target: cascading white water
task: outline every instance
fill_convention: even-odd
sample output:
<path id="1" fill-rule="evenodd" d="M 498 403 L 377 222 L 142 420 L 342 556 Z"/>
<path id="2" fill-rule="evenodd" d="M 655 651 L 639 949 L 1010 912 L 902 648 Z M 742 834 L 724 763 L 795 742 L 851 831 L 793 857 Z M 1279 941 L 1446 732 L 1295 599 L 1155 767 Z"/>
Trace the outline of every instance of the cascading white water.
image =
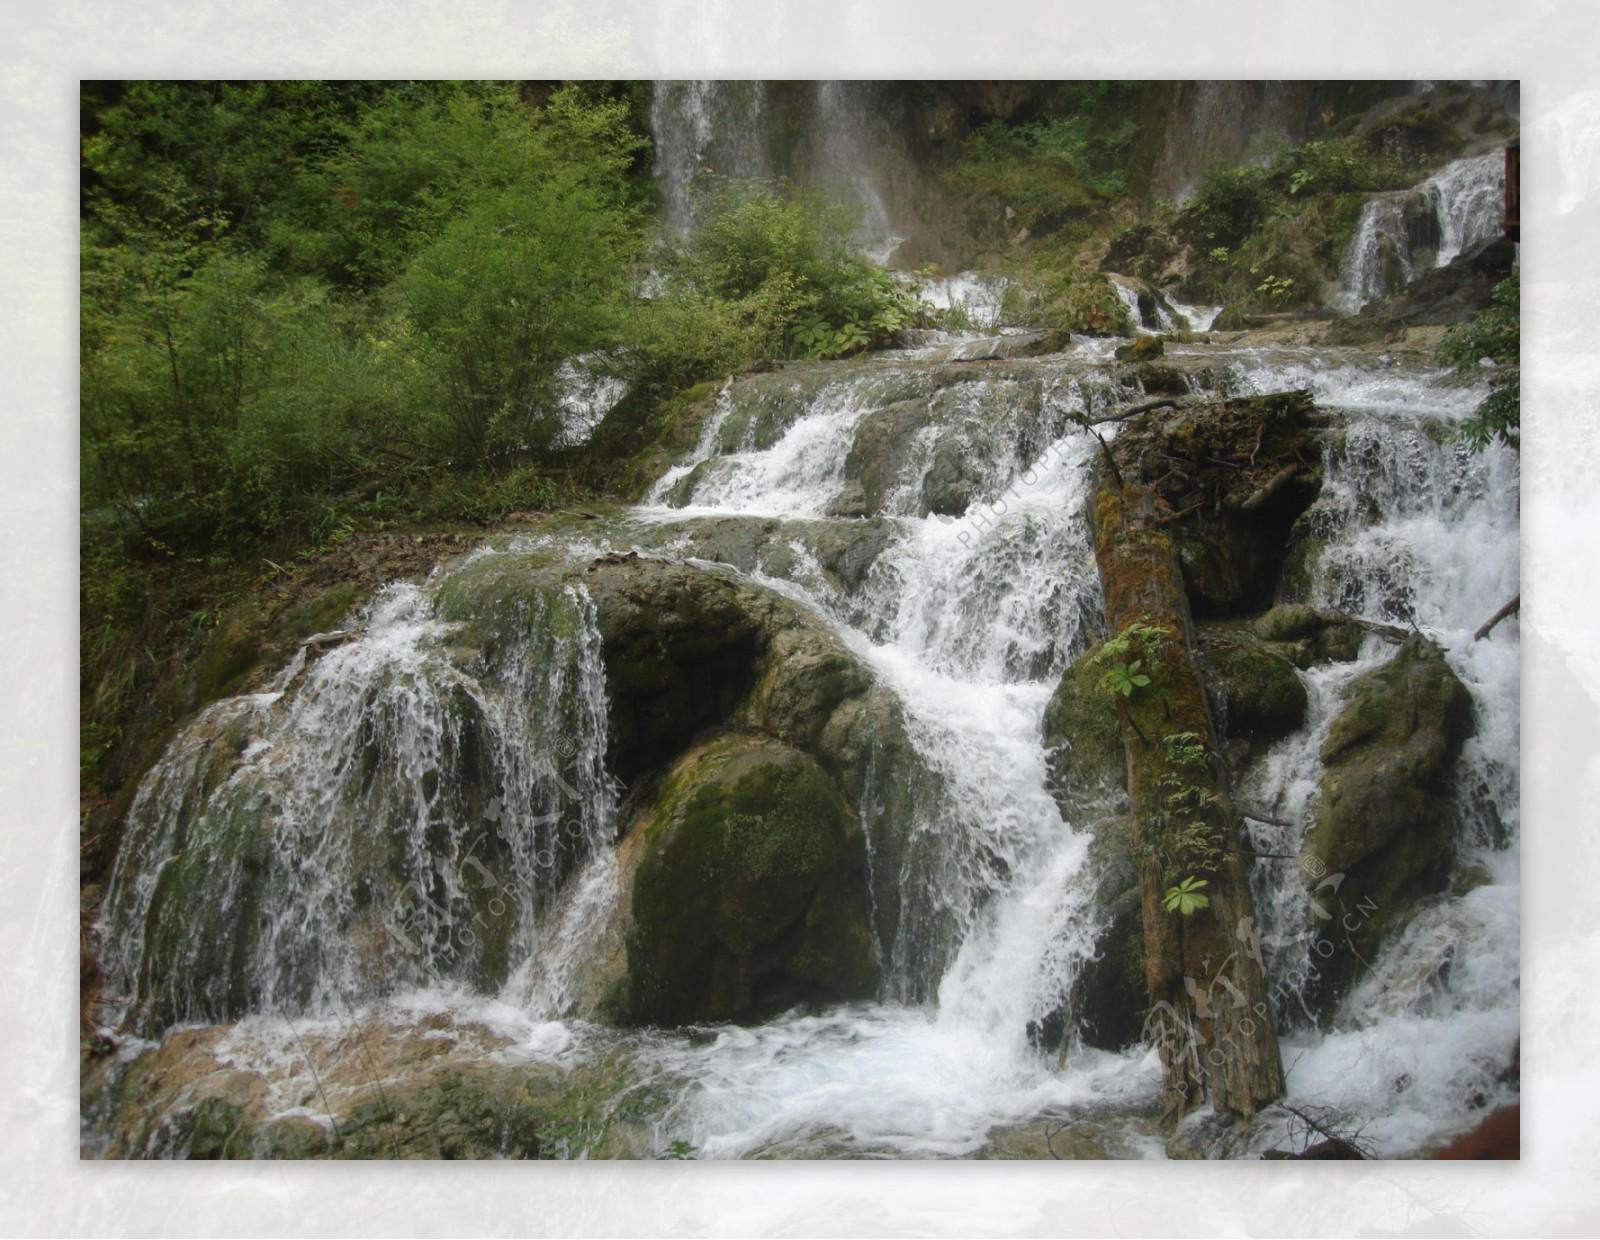
<path id="1" fill-rule="evenodd" d="M 661 185 L 664 214 L 669 227 L 680 233 L 688 230 L 693 220 L 695 182 L 705 171 L 742 180 L 773 175 L 766 160 L 760 133 L 765 87 L 759 82 L 693 80 L 658 82 L 652 92 L 651 127 L 655 142 L 655 175 Z"/>
<path id="2" fill-rule="evenodd" d="M 1413 279 L 1416 273 L 1404 219 L 1403 195 L 1383 194 L 1368 198 L 1356 230 L 1340 262 L 1340 292 L 1336 300 L 1337 308 L 1354 314 L 1370 301 L 1396 290 Z"/>
<path id="3" fill-rule="evenodd" d="M 1499 151 L 1453 162 L 1409 191 L 1374 194 L 1366 202 L 1356 230 L 1340 259 L 1340 288 L 1331 304 L 1342 312 L 1355 313 L 1370 302 L 1410 284 L 1427 266 L 1446 267 L 1464 252 L 1501 235 L 1505 159 Z M 1406 222 L 1406 203 L 1418 195 L 1432 212 L 1438 242 L 1430 240 L 1425 248 L 1418 245 Z"/>
<path id="4" fill-rule="evenodd" d="M 1348 418 L 1344 448 L 1330 460 L 1322 495 L 1306 518 L 1327 540 L 1307 603 L 1420 629 L 1439 643 L 1474 700 L 1477 730 L 1462 754 L 1457 782 L 1462 827 L 1457 864 L 1481 864 L 1491 881 L 1464 896 L 1430 901 L 1374 962 L 1374 973 L 1346 997 L 1327 1034 L 1308 1029 L 1300 1002 L 1310 941 L 1307 886 L 1294 860 L 1260 862 L 1253 882 L 1274 992 L 1283 1014 L 1303 1024 L 1284 1044 L 1291 1100 L 1365 1118 L 1364 1136 L 1386 1154 L 1414 1148 L 1508 1091 L 1498 1080 L 1519 1030 L 1518 852 L 1519 659 L 1515 628 L 1502 624 L 1493 640 L 1474 641 L 1474 630 L 1519 590 L 1518 461 L 1503 445 L 1478 454 L 1441 431 L 1472 411 L 1483 392 L 1452 386 L 1438 373 L 1287 351 L 1241 359 L 1233 375 L 1242 390 L 1266 392 L 1301 386 Z M 1240 795 L 1245 803 L 1296 823 L 1308 824 L 1318 782 L 1317 753 L 1338 710 L 1341 686 L 1390 657 L 1377 638 L 1369 638 L 1359 661 L 1304 672 L 1312 704 L 1306 728 L 1278 744 Z M 1296 854 L 1301 831 L 1253 823 L 1250 837 L 1256 851 Z"/>
<path id="5" fill-rule="evenodd" d="M 496 972 L 487 944 L 498 940 L 511 961 L 531 954 L 539 908 L 552 897 L 573 865 L 614 838 L 615 797 L 605 773 L 606 699 L 592 603 L 576 589 L 542 599 L 523 618 L 523 639 L 463 663 L 428 589 L 395 585 L 375 598 L 359 632 L 306 667 L 304 647 L 273 692 L 218 703 L 185 731 L 144 782 L 132 808 L 106 904 L 112 973 L 165 1019 L 219 1018 L 235 1011 L 323 1011 L 391 990 L 454 978 L 483 986 Z M 499 789 L 495 798 L 479 804 L 474 786 Z"/>
<path id="6" fill-rule="evenodd" d="M 1436 263 L 1442 267 L 1473 246 L 1495 238 L 1500 233 L 1504 188 L 1504 155 L 1496 151 L 1479 156 L 1455 161 L 1417 187 L 1433 203 L 1440 227 L 1440 242 Z"/>
<path id="7" fill-rule="evenodd" d="M 917 179 L 898 135 L 884 123 L 882 104 L 872 83 L 836 81 L 786 85 L 776 103 L 772 97 L 779 88 L 757 81 L 658 81 L 652 93 L 651 126 L 655 141 L 655 171 L 669 228 L 681 234 L 693 223 L 695 183 L 706 173 L 737 179 L 786 179 L 825 187 L 859 214 L 855 242 L 872 261 L 887 265 L 914 220 L 897 220 L 890 204 L 892 179 Z M 902 184 L 899 196 L 903 204 L 909 193 Z"/>
<path id="8" fill-rule="evenodd" d="M 565 621 L 522 626 L 540 638 L 467 657 L 452 652 L 434 601 L 450 580 L 381 595 L 358 638 L 287 674 L 275 693 L 229 703 L 179 741 L 144 789 L 112 896 L 114 941 L 137 946 L 167 857 L 246 786 L 271 804 L 248 808 L 284 840 L 282 918 L 271 951 L 300 962 L 296 982 L 263 982 L 254 1010 L 307 1010 L 372 994 L 344 899 L 360 886 L 339 825 L 364 815 L 409 842 L 452 807 L 443 773 L 463 746 L 461 717 L 471 718 L 507 821 L 529 823 L 581 800 L 584 826 L 562 867 L 543 866 L 537 832 L 525 832 L 513 873 L 538 886 L 518 922 L 506 979 L 491 998 L 463 999 L 473 977 L 441 960 L 390 977 L 425 991 L 402 1002 L 482 1012 L 526 1057 L 566 1061 L 628 1047 L 628 1090 L 649 1093 L 655 1148 L 686 1142 L 703 1156 L 960 1155 L 982 1149 L 992 1128 L 1039 1118 L 1138 1113 L 1154 1100 L 1159 1072 L 1152 1053 L 1073 1049 L 1064 1066 L 1029 1042 L 1028 1027 L 1059 1007 L 1101 930 L 1085 835 L 1063 819 L 1048 789 L 1041 719 L 1053 687 L 1099 617 L 1099 586 L 1083 508 L 1094 441 L 1065 416 L 1135 395 L 1118 389 L 1097 344 L 974 374 L 909 358 L 799 367 L 781 416 L 769 406 L 788 379 L 766 377 L 766 422 L 749 416 L 750 380 L 722 392 L 689 459 L 663 476 L 644 505 L 595 530 L 537 536 L 532 551 L 582 558 L 610 549 L 692 559 L 705 521 L 764 521 L 786 567 L 750 574 L 824 619 L 899 701 L 920 773 L 912 788 L 868 787 L 859 809 L 872 846 L 877 917 L 895 928 L 878 1001 L 788 1014 L 761 1025 L 689 1034 L 600 1032 L 570 1019 L 618 877 L 609 849 L 617 803 L 603 779 L 604 691 L 592 616 L 581 594 L 547 599 Z M 1292 974 L 1306 952 L 1304 882 L 1291 861 L 1263 862 L 1256 875 L 1258 912 L 1280 1013 L 1296 1026 L 1284 1042 L 1292 1104 L 1337 1107 L 1385 1154 L 1404 1154 L 1467 1119 L 1517 1033 L 1516 840 L 1517 657 L 1514 630 L 1475 644 L 1470 632 L 1516 589 L 1516 458 L 1501 448 L 1476 457 L 1439 434 L 1481 395 L 1410 365 L 1368 355 L 1172 344 L 1175 361 L 1198 349 L 1234 392 L 1305 387 L 1348 422 L 1313 517 L 1327 541 L 1315 602 L 1423 628 L 1439 638 L 1477 705 L 1479 728 L 1462 761 L 1467 850 L 1493 877 L 1479 890 L 1425 907 L 1323 1034 L 1303 1024 Z M 841 496 L 862 421 L 910 397 L 925 411 L 882 489 L 890 536 L 865 573 L 846 582 L 820 570 L 807 531 L 866 527 L 825 517 Z M 1373 644 L 1358 662 L 1307 672 L 1312 708 L 1306 727 L 1271 751 L 1242 793 L 1248 804 L 1303 824 L 1315 803 L 1318 751 L 1346 681 L 1387 656 Z M 962 516 L 923 514 L 928 479 L 941 450 L 968 470 L 973 497 Z M 250 721 L 237 776 L 206 784 L 211 753 L 232 718 Z M 435 924 L 400 928 L 438 944 L 474 911 L 447 901 Z M 1255 824 L 1256 850 L 1295 854 L 1299 830 Z M 463 855 L 439 853 L 460 887 L 476 878 Z M 1132 1155 L 1161 1156 L 1149 1136 L 1119 1148 Z M 571 751 L 583 777 L 538 755 Z M 367 786 L 374 745 L 386 776 Z M 225 874 L 207 891 L 226 902 Z M 253 1033 L 230 1043 L 247 1058 Z"/>

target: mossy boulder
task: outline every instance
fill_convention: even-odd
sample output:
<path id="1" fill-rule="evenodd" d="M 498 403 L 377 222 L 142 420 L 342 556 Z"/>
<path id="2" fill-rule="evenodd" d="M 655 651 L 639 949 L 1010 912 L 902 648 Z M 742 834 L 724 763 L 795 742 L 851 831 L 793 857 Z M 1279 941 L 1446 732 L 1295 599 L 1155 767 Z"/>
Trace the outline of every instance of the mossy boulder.
<path id="1" fill-rule="evenodd" d="M 1363 636 L 1358 626 L 1340 617 L 1321 612 L 1303 604 L 1280 604 L 1256 619 L 1250 627 L 1258 638 L 1276 648 L 1299 667 L 1305 667 L 1315 660 L 1351 661 L 1359 654 Z"/>
<path id="2" fill-rule="evenodd" d="M 1302 726 L 1308 705 L 1307 692 L 1291 661 L 1244 629 L 1208 626 L 1199 629 L 1200 653 L 1214 699 L 1221 707 L 1219 722 L 1226 736 L 1259 745 L 1286 736 Z"/>
<path id="3" fill-rule="evenodd" d="M 645 770 L 672 759 L 694 733 L 729 716 L 756 682 L 758 660 L 770 635 L 752 601 L 753 589 L 691 566 L 617 555 L 595 561 L 584 574 L 584 584 L 595 604 L 607 674 L 611 740 L 607 761 L 616 776 L 631 785 Z"/>
<path id="4" fill-rule="evenodd" d="M 751 692 L 749 714 L 768 734 L 788 743 L 815 753 L 835 709 L 846 699 L 861 695 L 872 683 L 870 675 L 830 632 L 817 628 L 799 625 L 778 631 L 768 646 L 764 675 Z"/>
<path id="5" fill-rule="evenodd" d="M 1138 363 L 1146 362 L 1164 354 L 1164 342 L 1162 337 L 1158 335 L 1141 336 L 1131 343 L 1117 348 L 1114 354 L 1117 360 Z"/>
<path id="6" fill-rule="evenodd" d="M 1147 396 L 1160 396 L 1165 395 L 1176 396 L 1188 394 L 1189 384 L 1184 372 L 1175 367 L 1152 362 L 1146 362 L 1138 367 L 1138 379 L 1143 390 Z"/>
<path id="7" fill-rule="evenodd" d="M 1386 935 L 1419 899 L 1445 889 L 1459 824 L 1452 775 L 1462 747 L 1475 728 L 1470 695 L 1436 646 L 1420 637 L 1405 642 L 1389 662 L 1359 677 L 1349 688 L 1347 701 L 1320 751 L 1325 773 L 1315 823 L 1304 845 L 1308 873 L 1320 874 L 1312 901 L 1330 916 L 1318 922 L 1334 949 L 1316 962 L 1321 978 L 1316 992 L 1324 1006 L 1336 1001 L 1367 962 L 1374 961 Z"/>
<path id="8" fill-rule="evenodd" d="M 1045 711 L 1044 725 L 1054 796 L 1065 812 L 1124 794 L 1127 786 L 1126 756 L 1112 693 L 1105 681 L 1105 659 L 1093 651 L 1079 657 L 1064 673 Z"/>
<path id="9" fill-rule="evenodd" d="M 727 734 L 696 747 L 678 763 L 659 796 L 633 829 L 642 850 L 632 882 L 626 937 L 626 972 L 610 999 L 616 1017 L 633 1022 L 667 1025 L 764 1016 L 802 1001 L 868 998 L 877 986 L 877 952 L 871 924 L 865 839 L 855 815 L 813 757 L 765 738 Z"/>
<path id="10" fill-rule="evenodd" d="M 1115 1052 L 1140 1040 L 1149 1001 L 1146 989 L 1144 929 L 1139 881 L 1132 848 L 1129 817 L 1102 818 L 1096 827 L 1090 857 L 1097 876 L 1097 900 L 1107 921 L 1097 941 L 1094 958 L 1087 962 L 1075 982 L 1069 1005 L 1084 1044 Z"/>
<path id="11" fill-rule="evenodd" d="M 495 1029 L 440 1013 L 352 1012 L 335 1022 L 308 1017 L 296 1021 L 292 1055 L 279 1054 L 271 1028 L 215 1026 L 176 1030 L 126 1063 L 106 1061 L 84 1077 L 85 1150 L 112 1159 L 512 1159 L 637 1158 L 655 1154 L 650 1130 L 671 1095 L 642 1087 L 626 1046 L 599 1048 L 563 1061 L 504 1055 L 514 1039 Z"/>
<path id="12" fill-rule="evenodd" d="M 1064 673 L 1045 713 L 1045 739 L 1049 756 L 1052 792 L 1065 820 L 1076 829 L 1091 831 L 1090 866 L 1095 876 L 1096 902 L 1106 922 L 1092 958 L 1075 980 L 1065 1006 L 1039 1022 L 1033 1036 L 1050 1051 L 1062 1042 L 1069 1021 L 1087 1045 L 1115 1051 L 1139 1039 L 1146 1007 L 1143 924 L 1138 876 L 1133 858 L 1127 800 L 1127 759 L 1113 696 L 1105 681 L 1106 660 L 1093 650 L 1076 660 Z"/>

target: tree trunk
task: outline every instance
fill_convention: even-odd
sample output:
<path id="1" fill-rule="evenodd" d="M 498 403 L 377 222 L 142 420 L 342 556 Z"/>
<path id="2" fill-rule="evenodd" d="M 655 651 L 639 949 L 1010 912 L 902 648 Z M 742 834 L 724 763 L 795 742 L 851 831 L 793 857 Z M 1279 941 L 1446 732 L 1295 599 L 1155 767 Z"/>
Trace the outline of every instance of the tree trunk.
<path id="1" fill-rule="evenodd" d="M 1167 1112 L 1180 1115 L 1207 1093 L 1215 1110 L 1251 1115 L 1283 1093 L 1284 1081 L 1235 811 L 1201 676 L 1194 660 L 1192 622 L 1177 557 L 1151 491 L 1125 481 L 1103 461 L 1098 469 L 1094 508 L 1095 544 L 1111 638 L 1102 650 L 1125 741 L 1134 822 L 1133 839 L 1140 880 L 1150 1014 L 1145 1027 L 1160 1047 Z M 1168 890 L 1188 879 L 1208 902 L 1186 914 L 1166 908 Z M 1120 665 L 1122 689 L 1111 674 Z"/>

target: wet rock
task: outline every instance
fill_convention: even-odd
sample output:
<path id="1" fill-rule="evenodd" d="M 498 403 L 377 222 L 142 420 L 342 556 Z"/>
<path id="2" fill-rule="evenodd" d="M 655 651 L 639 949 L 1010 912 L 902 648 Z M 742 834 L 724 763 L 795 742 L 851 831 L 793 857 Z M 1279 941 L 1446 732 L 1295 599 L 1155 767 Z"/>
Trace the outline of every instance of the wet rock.
<path id="1" fill-rule="evenodd" d="M 1045 712 L 1045 743 L 1049 752 L 1052 787 L 1058 802 L 1068 802 L 1076 807 L 1127 791 L 1126 757 L 1112 693 L 1105 683 L 1105 661 L 1092 651 L 1078 658 L 1063 674 Z"/>
<path id="2" fill-rule="evenodd" d="M 514 1039 L 481 1024 L 441 1013 L 378 1012 L 327 1020 L 302 1017 L 283 1027 L 215 1026 L 174 1032 L 126 1064 L 107 1061 L 84 1081 L 85 1153 L 109 1158 L 230 1159 L 555 1159 L 653 1156 L 650 1141 L 639 1137 L 659 1103 L 633 1091 L 626 1051 L 601 1052 L 572 1063 L 506 1054 Z"/>
<path id="3" fill-rule="evenodd" d="M 1515 259 L 1515 244 L 1503 237 L 1479 245 L 1460 255 L 1445 267 L 1429 269 L 1396 293 L 1368 304 L 1360 312 L 1363 319 L 1393 320 L 1409 325 L 1440 325 L 1466 321 L 1490 305 L 1493 288 L 1511 274 Z"/>
<path id="4" fill-rule="evenodd" d="M 1253 622 L 1252 629 L 1263 641 L 1278 647 L 1297 666 L 1304 667 L 1317 660 L 1348 661 L 1357 657 L 1363 638 L 1361 630 L 1352 623 L 1301 604 L 1280 604 Z"/>
<path id="5" fill-rule="evenodd" d="M 1064 1007 L 1043 1020 L 1033 1034 L 1042 1047 L 1053 1051 L 1074 1030 L 1087 1045 L 1114 1051 L 1139 1040 L 1148 1000 L 1145 987 L 1143 925 L 1137 869 L 1133 858 L 1127 800 L 1127 761 L 1112 694 L 1104 682 L 1105 660 L 1091 651 L 1066 670 L 1045 713 L 1045 737 L 1050 764 L 1052 793 L 1066 821 L 1091 832 L 1090 859 L 1098 905 L 1108 923 L 1095 946 L 1095 954 L 1079 974 Z"/>
<path id="6" fill-rule="evenodd" d="M 969 362 L 1029 358 L 1060 352 L 1070 344 L 1070 333 L 1063 330 L 1048 330 L 987 337 L 963 342 L 953 347 L 948 357 L 949 362 Z"/>
<path id="7" fill-rule="evenodd" d="M 1140 337 L 1130 344 L 1118 347 L 1115 351 L 1116 360 L 1138 363 L 1145 362 L 1164 353 L 1163 337 L 1152 335 Z"/>
<path id="8" fill-rule="evenodd" d="M 725 735 L 698 746 L 675 767 L 660 795 L 631 831 L 641 852 L 631 886 L 626 941 L 627 971 L 612 991 L 609 1005 L 620 1020 L 665 1025 L 767 1015 L 808 999 L 869 998 L 877 984 L 877 956 L 867 888 L 865 839 L 854 814 L 816 761 L 795 749 L 759 738 Z"/>
<path id="9" fill-rule="evenodd" d="M 1224 735 L 1260 745 L 1285 736 L 1301 727 L 1308 705 L 1307 693 L 1291 661 L 1245 630 L 1208 626 L 1199 631 L 1201 657 L 1208 672 L 1208 684 L 1220 704 Z"/>
<path id="10" fill-rule="evenodd" d="M 926 401 L 902 401 L 868 413 L 857 425 L 854 441 L 844 466 L 844 478 L 847 485 L 853 482 L 859 485 L 863 497 L 862 512 L 877 514 L 883 511 L 887 497 L 896 487 L 913 451 L 916 447 L 916 432 L 930 421 Z"/>
<path id="11" fill-rule="evenodd" d="M 1188 380 L 1182 371 L 1174 367 L 1151 362 L 1147 362 L 1139 366 L 1138 375 L 1140 383 L 1146 395 L 1152 396 L 1169 395 L 1186 395 L 1189 390 Z"/>
<path id="12" fill-rule="evenodd" d="M 1356 679 L 1321 751 L 1324 772 L 1318 817 L 1302 851 L 1317 861 L 1307 871 L 1327 875 L 1318 880 L 1311 899 L 1326 915 L 1319 923 L 1334 949 L 1319 962 L 1318 1000 L 1324 1007 L 1337 999 L 1378 952 L 1384 940 L 1419 899 L 1444 889 L 1458 825 L 1452 779 L 1455 763 L 1474 726 L 1471 698 L 1436 646 L 1419 637 L 1404 643 L 1391 661 Z"/>

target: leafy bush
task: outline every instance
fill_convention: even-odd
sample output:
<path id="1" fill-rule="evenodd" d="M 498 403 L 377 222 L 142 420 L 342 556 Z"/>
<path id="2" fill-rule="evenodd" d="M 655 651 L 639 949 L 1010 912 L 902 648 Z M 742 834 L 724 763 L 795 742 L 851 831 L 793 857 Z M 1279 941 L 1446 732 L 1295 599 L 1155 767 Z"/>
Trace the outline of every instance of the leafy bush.
<path id="1" fill-rule="evenodd" d="M 1016 219 L 1034 233 L 1044 234 L 1063 229 L 1098 212 L 1125 192 L 1127 156 L 1137 129 L 1131 115 L 1139 84 L 1113 81 L 1062 83 L 1047 101 L 1043 115 L 1016 122 L 993 121 L 974 132 L 964 143 L 961 161 L 949 172 L 950 183 L 958 190 L 996 198 L 1012 209 Z"/>
<path id="2" fill-rule="evenodd" d="M 1194 196 L 1180 211 L 1176 223 L 1177 234 L 1192 247 L 1203 253 L 1219 247 L 1236 248 L 1249 238 L 1270 215 L 1276 203 L 1269 172 L 1262 168 L 1244 167 L 1217 172 L 1206 178 Z"/>
<path id="3" fill-rule="evenodd" d="M 926 308 L 888 274 L 854 252 L 855 215 L 837 201 L 817 194 L 783 193 L 769 183 L 710 178 L 703 184 L 695 231 L 662 260 L 670 298 L 688 298 L 688 305 L 719 303 L 733 307 L 748 336 L 747 355 L 836 357 L 889 343 L 896 331 L 924 320 Z M 671 313 L 684 314 L 682 303 Z"/>
<path id="4" fill-rule="evenodd" d="M 1127 335 L 1133 333 L 1127 308 L 1107 275 L 1077 265 L 1055 266 L 1036 265 L 1016 268 L 1009 274 L 1002 305 L 1001 321 L 1004 325 L 1096 336 Z"/>
<path id="5" fill-rule="evenodd" d="M 1484 359 L 1494 364 L 1489 373 L 1490 393 L 1458 428 L 1458 434 L 1480 451 L 1496 440 L 1520 450 L 1520 275 L 1515 272 L 1494 288 L 1491 305 L 1468 324 L 1452 326 L 1440 347 L 1438 360 L 1462 373 L 1479 373 Z"/>

